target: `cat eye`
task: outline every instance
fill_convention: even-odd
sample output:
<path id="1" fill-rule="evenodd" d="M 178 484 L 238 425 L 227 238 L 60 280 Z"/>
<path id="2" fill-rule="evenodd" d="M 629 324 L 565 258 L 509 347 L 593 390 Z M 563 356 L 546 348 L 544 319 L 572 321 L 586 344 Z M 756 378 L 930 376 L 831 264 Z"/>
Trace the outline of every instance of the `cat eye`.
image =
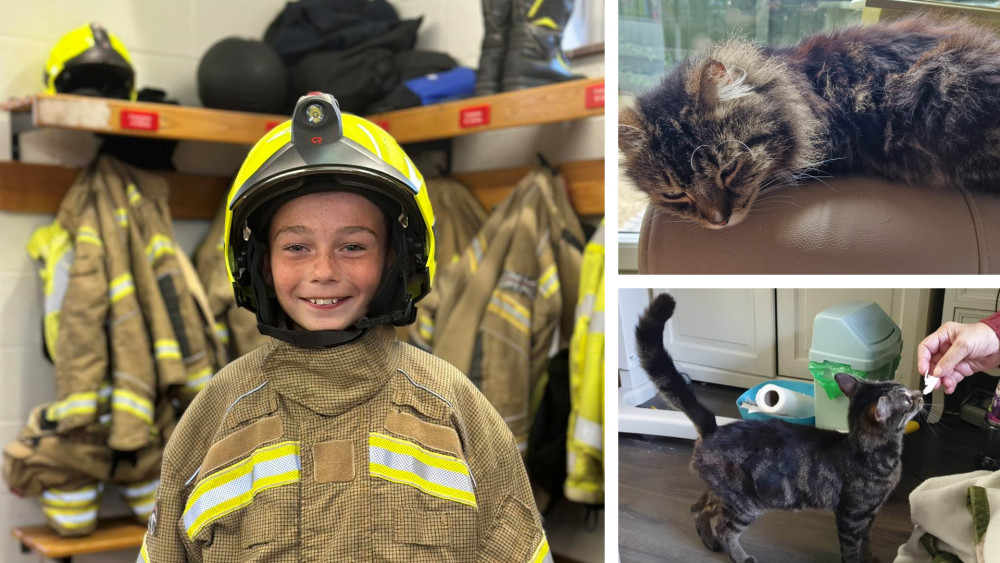
<path id="1" fill-rule="evenodd" d="M 679 201 L 687 198 L 687 194 L 683 191 L 676 191 L 674 192 L 666 192 L 662 194 L 663 198 L 672 201 Z"/>
<path id="2" fill-rule="evenodd" d="M 912 401 L 909 396 L 904 396 L 904 404 L 906 407 L 910 407 L 912 405 Z"/>

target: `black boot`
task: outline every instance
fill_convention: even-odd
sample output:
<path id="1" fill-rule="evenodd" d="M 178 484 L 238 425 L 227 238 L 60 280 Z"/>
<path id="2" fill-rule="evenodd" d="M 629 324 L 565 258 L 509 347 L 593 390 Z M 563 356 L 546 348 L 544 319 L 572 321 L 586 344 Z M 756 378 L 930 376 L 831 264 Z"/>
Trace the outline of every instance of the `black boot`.
<path id="1" fill-rule="evenodd" d="M 481 0 L 482 4 L 485 28 L 477 77 L 475 94 L 478 96 L 494 94 L 500 92 L 504 62 L 511 22 L 511 10 L 512 0 Z"/>
<path id="2" fill-rule="evenodd" d="M 572 75 L 560 45 L 563 31 L 572 11 L 573 0 L 513 0 L 512 21 L 502 83 L 503 91 L 519 90 L 583 77 Z"/>

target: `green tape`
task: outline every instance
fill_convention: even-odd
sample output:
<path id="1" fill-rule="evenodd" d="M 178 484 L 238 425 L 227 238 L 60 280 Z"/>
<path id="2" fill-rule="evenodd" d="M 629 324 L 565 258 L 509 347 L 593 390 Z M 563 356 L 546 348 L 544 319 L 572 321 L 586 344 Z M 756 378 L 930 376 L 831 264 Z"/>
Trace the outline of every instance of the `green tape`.
<path id="1" fill-rule="evenodd" d="M 809 370 L 817 381 L 825 391 L 827 395 L 831 400 L 844 395 L 835 379 L 836 373 L 846 373 L 862 379 L 867 379 L 868 372 L 854 369 L 849 365 L 825 361 L 821 363 L 815 362 L 809 362 Z"/>

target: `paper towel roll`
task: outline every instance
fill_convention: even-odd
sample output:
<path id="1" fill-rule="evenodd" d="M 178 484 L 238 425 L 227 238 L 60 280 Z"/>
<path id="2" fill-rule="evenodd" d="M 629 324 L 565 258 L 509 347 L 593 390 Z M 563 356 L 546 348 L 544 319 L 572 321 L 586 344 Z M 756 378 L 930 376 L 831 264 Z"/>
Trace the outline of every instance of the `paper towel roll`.
<path id="1" fill-rule="evenodd" d="M 772 384 L 766 384 L 756 393 L 756 402 L 761 411 L 768 414 L 777 415 L 793 418 L 806 418 L 815 416 L 815 405 L 813 397 Z"/>

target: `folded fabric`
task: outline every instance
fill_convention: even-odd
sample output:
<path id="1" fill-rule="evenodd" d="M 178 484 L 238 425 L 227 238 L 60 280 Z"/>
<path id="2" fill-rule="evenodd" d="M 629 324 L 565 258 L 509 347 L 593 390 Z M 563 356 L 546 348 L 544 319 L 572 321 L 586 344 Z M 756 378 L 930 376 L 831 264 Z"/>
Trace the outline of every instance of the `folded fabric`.
<path id="1" fill-rule="evenodd" d="M 911 537 L 898 551 L 895 563 L 940 562 L 957 561 L 983 563 L 1000 563 L 1000 472 L 977 471 L 970 473 L 937 477 L 926 480 L 910 494 L 911 518 L 915 526 Z"/>

